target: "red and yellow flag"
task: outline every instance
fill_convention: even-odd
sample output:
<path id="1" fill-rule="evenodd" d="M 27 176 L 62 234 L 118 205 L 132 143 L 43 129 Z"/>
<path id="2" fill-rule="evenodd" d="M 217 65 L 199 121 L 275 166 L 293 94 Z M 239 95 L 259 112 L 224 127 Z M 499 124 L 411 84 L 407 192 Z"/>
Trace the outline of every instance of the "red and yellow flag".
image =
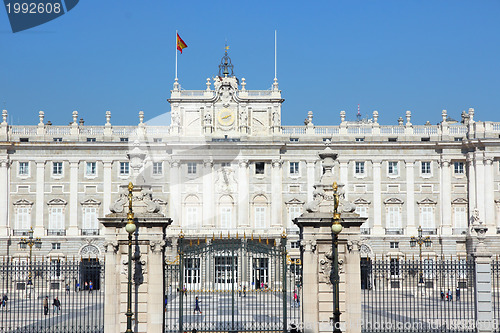
<path id="1" fill-rule="evenodd" d="M 187 45 L 182 39 L 177 32 L 177 51 L 178 49 L 181 53 L 182 55 L 182 50 L 185 48 L 187 48 Z"/>

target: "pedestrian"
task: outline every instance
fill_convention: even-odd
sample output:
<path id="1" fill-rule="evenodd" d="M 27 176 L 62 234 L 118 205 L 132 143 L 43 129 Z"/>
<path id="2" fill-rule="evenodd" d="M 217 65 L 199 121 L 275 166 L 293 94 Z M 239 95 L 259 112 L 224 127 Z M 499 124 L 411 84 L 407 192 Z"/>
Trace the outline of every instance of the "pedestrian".
<path id="1" fill-rule="evenodd" d="M 240 283 L 239 285 L 238 292 L 240 298 L 242 295 L 242 287 Z"/>
<path id="2" fill-rule="evenodd" d="M 56 313 L 57 310 L 58 315 L 60 310 L 61 305 L 60 300 L 59 302 L 58 297 L 56 297 L 53 301 L 53 313 Z"/>
<path id="3" fill-rule="evenodd" d="M 80 283 L 78 282 L 76 282 L 75 287 L 75 292 L 79 292 L 80 290 Z"/>
<path id="4" fill-rule="evenodd" d="M 452 301 L 452 295 L 453 295 L 450 289 L 448 289 L 448 296 L 447 294 L 448 298 L 448 301 Z"/>
<path id="5" fill-rule="evenodd" d="M 168 295 L 165 295 L 164 298 L 165 299 L 164 302 L 164 312 L 168 311 L 167 310 L 168 299 Z"/>
<path id="6" fill-rule="evenodd" d="M 244 286 L 243 289 L 243 297 L 246 297 L 246 286 Z"/>
<path id="7" fill-rule="evenodd" d="M 198 296 L 196 296 L 195 300 L 195 304 L 194 313 L 193 311 L 194 315 L 197 311 L 201 314 L 202 312 L 200 308 L 200 302 L 201 302 L 198 298 Z"/>
<path id="8" fill-rule="evenodd" d="M 2 301 L 2 308 L 4 308 L 5 309 L 7 305 L 8 298 L 6 294 L 3 294 Z"/>
<path id="9" fill-rule="evenodd" d="M 459 301 L 460 297 L 460 291 L 459 287 L 456 287 L 456 300 Z"/>
<path id="10" fill-rule="evenodd" d="M 441 299 L 443 302 L 445 298 L 445 294 L 444 291 L 441 290 L 440 297 L 441 295 Z"/>
<path id="11" fill-rule="evenodd" d="M 49 306 L 48 301 L 48 296 L 46 296 L 43 302 L 44 314 L 45 316 L 48 315 L 48 310 Z"/>
<path id="12" fill-rule="evenodd" d="M 89 285 L 89 293 L 92 293 L 93 288 L 93 284 L 92 280 L 90 280 Z"/>
<path id="13" fill-rule="evenodd" d="M 88 281 L 85 281 L 84 286 L 84 290 L 88 290 Z"/>
<path id="14" fill-rule="evenodd" d="M 294 295 L 293 293 L 294 303 L 294 307 L 299 307 L 298 302 L 298 298 L 297 291 L 298 290 L 294 289 Z"/>
<path id="15" fill-rule="evenodd" d="M 66 283 L 66 294 L 69 294 L 70 292 L 70 287 L 69 283 Z"/>

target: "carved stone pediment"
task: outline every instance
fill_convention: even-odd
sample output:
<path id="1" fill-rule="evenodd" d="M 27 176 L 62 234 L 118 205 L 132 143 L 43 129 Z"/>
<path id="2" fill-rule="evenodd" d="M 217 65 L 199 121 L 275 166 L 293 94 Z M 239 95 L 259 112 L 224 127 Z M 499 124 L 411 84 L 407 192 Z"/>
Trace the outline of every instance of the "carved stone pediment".
<path id="1" fill-rule="evenodd" d="M 66 205 L 67 203 L 68 202 L 63 199 L 59 198 L 55 198 L 50 200 L 46 203 L 49 205 Z"/>
<path id="2" fill-rule="evenodd" d="M 87 199 L 81 202 L 81 205 L 89 205 L 87 206 L 94 205 L 100 205 L 101 203 L 101 202 L 95 199 L 91 198 Z"/>
<path id="3" fill-rule="evenodd" d="M 420 201 L 417 201 L 418 204 L 423 205 L 425 204 L 430 205 L 436 205 L 437 203 L 438 202 L 431 200 L 433 199 L 427 198 L 424 199 Z"/>
<path id="4" fill-rule="evenodd" d="M 359 198 L 352 202 L 356 205 L 370 205 L 371 203 L 371 202 L 363 198 Z"/>
<path id="5" fill-rule="evenodd" d="M 401 205 L 404 204 L 404 201 L 400 200 L 402 199 L 396 198 L 389 198 L 384 201 L 385 204 L 397 204 Z"/>
<path id="6" fill-rule="evenodd" d="M 304 202 L 296 198 L 294 198 L 284 203 L 287 205 L 300 205 L 304 204 Z"/>
<path id="7" fill-rule="evenodd" d="M 453 204 L 467 204 L 468 202 L 468 200 L 464 198 L 457 198 L 453 200 L 452 203 Z"/>
<path id="8" fill-rule="evenodd" d="M 29 205 L 29 206 L 33 205 L 33 202 L 29 201 L 25 199 L 20 199 L 15 202 L 12 204 L 17 206 L 24 205 L 24 206 Z"/>

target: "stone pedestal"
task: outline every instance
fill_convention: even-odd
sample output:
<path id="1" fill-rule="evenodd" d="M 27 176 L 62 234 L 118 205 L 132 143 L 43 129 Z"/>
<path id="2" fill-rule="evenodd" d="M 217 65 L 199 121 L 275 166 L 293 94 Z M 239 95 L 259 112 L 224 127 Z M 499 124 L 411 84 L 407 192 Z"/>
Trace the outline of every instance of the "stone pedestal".
<path id="1" fill-rule="evenodd" d="M 152 201 L 150 186 L 144 185 L 133 188 L 133 203 L 134 221 L 138 230 L 133 234 L 132 249 L 132 265 L 133 273 L 132 291 L 133 333 L 163 333 L 163 313 L 164 291 L 163 266 L 164 256 L 163 251 L 166 226 L 171 225 L 171 219 L 159 213 L 159 206 Z M 128 204 L 126 188 L 122 187 L 119 198 L 111 207 L 111 213 L 99 219 L 105 228 L 104 233 L 106 241 L 105 268 L 105 308 L 104 329 L 105 333 L 113 333 L 124 332 L 126 328 L 128 266 L 128 233 L 124 230 L 127 220 Z"/>

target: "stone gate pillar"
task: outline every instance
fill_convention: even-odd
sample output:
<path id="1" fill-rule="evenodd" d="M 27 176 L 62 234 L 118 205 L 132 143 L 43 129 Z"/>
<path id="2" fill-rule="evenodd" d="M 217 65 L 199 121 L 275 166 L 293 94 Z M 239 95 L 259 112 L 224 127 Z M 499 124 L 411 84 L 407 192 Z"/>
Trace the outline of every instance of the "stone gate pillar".
<path id="1" fill-rule="evenodd" d="M 334 206 L 332 185 L 334 181 L 332 169 L 336 155 L 328 148 L 320 154 L 325 172 L 321 178 L 320 183 L 314 186 L 313 200 L 305 205 L 306 212 L 294 220 L 295 224 L 299 226 L 301 238 L 301 249 L 303 268 L 303 314 L 304 333 L 332 332 L 334 303 L 333 296 L 333 288 L 330 277 L 333 259 L 332 235 L 331 226 L 333 222 L 333 210 Z M 354 213 L 355 207 L 344 199 L 344 194 L 340 183 L 341 193 L 339 209 L 341 216 L 342 231 L 338 236 L 338 248 L 340 279 L 340 304 L 342 332 L 356 333 L 361 331 L 361 288 L 360 265 L 360 226 L 367 220 Z"/>
<path id="2" fill-rule="evenodd" d="M 133 331 L 137 333 L 163 333 L 163 316 L 164 288 L 163 267 L 164 255 L 163 251 L 166 227 L 171 224 L 171 219 L 161 214 L 159 205 L 153 201 L 151 187 L 147 185 L 134 186 L 133 193 L 133 203 L 134 221 L 138 230 L 133 234 L 132 253 L 132 267 L 133 271 L 132 292 Z M 119 198 L 110 206 L 111 213 L 99 219 L 105 228 L 106 251 L 105 258 L 105 280 L 104 333 L 110 333 L 125 332 L 126 326 L 128 268 L 128 234 L 125 230 L 128 208 L 128 195 L 127 186 L 123 184 L 120 188 Z"/>

